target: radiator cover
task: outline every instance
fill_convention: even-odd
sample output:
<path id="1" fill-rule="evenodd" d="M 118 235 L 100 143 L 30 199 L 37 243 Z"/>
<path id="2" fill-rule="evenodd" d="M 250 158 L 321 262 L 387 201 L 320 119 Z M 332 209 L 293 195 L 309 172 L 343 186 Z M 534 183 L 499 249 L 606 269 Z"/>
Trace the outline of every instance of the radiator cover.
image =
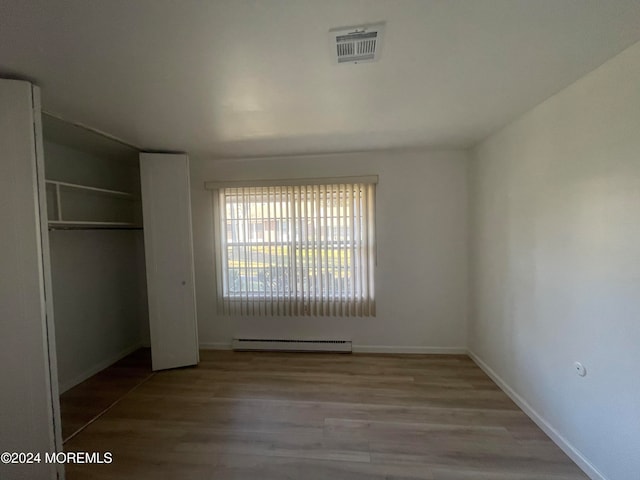
<path id="1" fill-rule="evenodd" d="M 232 341 L 232 349 L 236 351 L 282 351 L 305 352 L 321 352 L 348 353 L 352 353 L 352 342 L 347 340 L 310 340 L 288 339 L 271 339 L 235 338 Z"/>

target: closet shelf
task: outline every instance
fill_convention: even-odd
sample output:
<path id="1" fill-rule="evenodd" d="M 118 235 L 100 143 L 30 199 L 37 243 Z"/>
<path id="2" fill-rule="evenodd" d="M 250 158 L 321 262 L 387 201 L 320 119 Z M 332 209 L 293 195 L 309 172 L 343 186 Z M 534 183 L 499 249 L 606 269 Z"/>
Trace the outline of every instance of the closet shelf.
<path id="1" fill-rule="evenodd" d="M 71 188 L 109 195 L 114 196 L 129 198 L 133 198 L 134 196 L 132 193 L 121 191 L 106 189 L 95 187 L 65 182 L 56 181 L 50 180 L 46 180 L 46 183 L 52 185 L 56 186 L 56 188 L 63 187 Z"/>
<path id="2" fill-rule="evenodd" d="M 48 226 L 49 230 L 92 229 L 138 229 L 142 226 L 134 221 L 135 214 L 134 210 L 136 197 L 132 193 L 54 180 L 46 180 L 47 187 L 51 187 L 53 196 L 47 195 L 49 219 Z M 75 203 L 70 195 L 72 191 L 86 193 L 86 197 L 80 201 L 76 198 Z"/>

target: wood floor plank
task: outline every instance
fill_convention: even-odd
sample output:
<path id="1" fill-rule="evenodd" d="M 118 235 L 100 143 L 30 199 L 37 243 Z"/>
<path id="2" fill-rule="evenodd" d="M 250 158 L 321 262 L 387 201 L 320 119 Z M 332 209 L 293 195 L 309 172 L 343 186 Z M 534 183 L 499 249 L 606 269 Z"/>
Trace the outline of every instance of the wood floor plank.
<path id="1" fill-rule="evenodd" d="M 149 349 L 140 349 L 111 366 L 65 392 L 60 397 L 60 404 L 62 428 L 62 435 L 65 440 L 109 407 L 133 388 L 145 380 L 151 373 L 151 358 Z"/>
<path id="2" fill-rule="evenodd" d="M 112 451 L 114 461 L 109 465 L 68 465 L 68 480 L 157 479 L 211 480 L 279 479 L 396 480 L 583 480 L 587 478 L 489 378 L 465 355 L 362 355 L 231 352 L 202 351 L 200 366 L 158 373 L 123 398 L 104 415 L 64 445 L 68 451 Z"/>

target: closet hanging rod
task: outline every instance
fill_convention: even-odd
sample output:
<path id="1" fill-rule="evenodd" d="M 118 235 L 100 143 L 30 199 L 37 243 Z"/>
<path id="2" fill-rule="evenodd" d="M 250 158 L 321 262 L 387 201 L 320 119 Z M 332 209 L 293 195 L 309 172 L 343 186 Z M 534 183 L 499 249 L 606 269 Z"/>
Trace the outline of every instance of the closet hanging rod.
<path id="1" fill-rule="evenodd" d="M 80 221 L 56 221 L 50 220 L 48 223 L 49 230 L 78 230 L 82 229 L 101 230 L 105 230 L 107 229 L 112 230 L 125 229 L 129 230 L 138 229 L 142 229 L 142 225 L 136 223 L 114 222 L 102 222 Z"/>
<path id="2" fill-rule="evenodd" d="M 133 227 L 135 226 L 129 227 L 69 227 L 55 226 L 48 227 L 48 231 L 65 230 L 143 230 L 143 227 Z"/>

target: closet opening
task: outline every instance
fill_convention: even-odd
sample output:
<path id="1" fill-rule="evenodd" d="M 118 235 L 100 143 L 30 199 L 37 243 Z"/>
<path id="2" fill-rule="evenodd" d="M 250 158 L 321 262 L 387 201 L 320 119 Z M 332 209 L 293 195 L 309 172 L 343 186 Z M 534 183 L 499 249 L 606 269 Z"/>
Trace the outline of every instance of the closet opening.
<path id="1" fill-rule="evenodd" d="M 139 150 L 110 138 L 45 114 L 43 120 L 45 170 L 57 365 L 63 440 L 66 441 L 111 407 L 123 396 L 152 376 L 151 362 L 140 183 Z"/>

